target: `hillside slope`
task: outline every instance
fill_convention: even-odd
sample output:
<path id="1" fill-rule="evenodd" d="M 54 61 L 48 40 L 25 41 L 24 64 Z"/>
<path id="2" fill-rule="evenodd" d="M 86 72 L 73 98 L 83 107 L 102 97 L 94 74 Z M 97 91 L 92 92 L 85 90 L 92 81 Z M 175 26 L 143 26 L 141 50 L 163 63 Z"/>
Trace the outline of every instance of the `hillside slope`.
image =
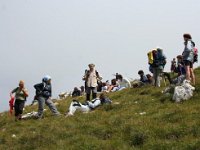
<path id="1" fill-rule="evenodd" d="M 159 149 L 157 150 L 166 149 L 183 149 L 195 150 L 200 149 L 200 106 L 199 102 L 200 96 L 200 69 L 195 70 L 197 81 L 196 90 L 194 94 L 194 97 L 187 101 L 178 104 L 171 101 L 171 96 L 164 96 L 161 92 L 163 88 L 157 88 L 150 86 L 134 89 L 127 89 L 123 91 L 112 93 L 108 95 L 113 101 L 113 105 L 105 105 L 87 114 L 85 114 L 78 112 L 72 117 L 65 118 L 64 116 L 56 117 L 52 116 L 48 109 L 45 113 L 45 118 L 41 120 L 36 120 L 32 119 L 15 122 L 13 118 L 9 117 L 7 112 L 2 113 L 0 119 L 0 149 L 3 150 L 22 149 L 27 150 L 45 150 L 49 149 L 68 150 L 74 149 L 81 150 L 120 150 L 143 149 Z M 67 110 L 71 101 L 71 97 L 65 100 L 58 101 L 59 105 L 57 106 L 60 112 L 63 113 Z M 24 113 L 37 110 L 37 106 L 28 106 Z M 78 100 L 83 101 L 83 97 Z"/>

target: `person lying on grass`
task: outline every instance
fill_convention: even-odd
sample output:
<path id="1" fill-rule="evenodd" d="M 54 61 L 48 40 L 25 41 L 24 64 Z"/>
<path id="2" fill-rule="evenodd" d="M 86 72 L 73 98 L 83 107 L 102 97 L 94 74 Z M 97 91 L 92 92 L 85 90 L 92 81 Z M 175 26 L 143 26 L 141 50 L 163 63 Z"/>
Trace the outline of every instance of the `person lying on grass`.
<path id="1" fill-rule="evenodd" d="M 75 115 L 73 114 L 77 111 L 75 110 L 79 110 L 83 112 L 88 112 L 95 109 L 96 108 L 101 105 L 106 104 L 110 104 L 113 102 L 102 93 L 99 97 L 94 99 L 90 101 L 87 101 L 83 104 L 76 100 L 75 99 L 73 100 L 72 101 L 70 105 L 69 110 L 66 114 L 66 117 L 69 116 Z"/>

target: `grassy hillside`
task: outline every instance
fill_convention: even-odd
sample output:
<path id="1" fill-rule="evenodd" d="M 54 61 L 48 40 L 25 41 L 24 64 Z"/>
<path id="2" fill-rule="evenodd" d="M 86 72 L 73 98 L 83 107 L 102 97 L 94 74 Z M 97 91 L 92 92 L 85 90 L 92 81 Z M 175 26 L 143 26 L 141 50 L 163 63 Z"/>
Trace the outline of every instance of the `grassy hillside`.
<path id="1" fill-rule="evenodd" d="M 159 150 L 178 149 L 182 150 L 186 149 L 191 150 L 195 150 L 200 149 L 200 106 L 199 102 L 200 96 L 200 69 L 196 69 L 197 81 L 196 90 L 192 99 L 178 104 L 171 101 L 171 96 L 164 96 L 161 92 L 163 88 L 156 88 L 152 86 L 134 89 L 129 89 L 107 95 L 113 100 L 113 103 L 119 102 L 120 104 L 105 105 L 87 114 L 84 114 L 79 112 L 74 115 L 76 116 L 64 118 L 64 116 L 56 117 L 52 116 L 48 109 L 45 113 L 45 118 L 41 120 L 36 120 L 32 119 L 15 122 L 13 118 L 9 117 L 7 112 L 1 114 L 0 121 L 0 149 L 3 150 L 22 149 L 27 150 L 47 150 L 51 149 L 66 150 L 126 150 L 136 149 Z M 64 113 L 69 106 L 71 99 L 69 98 L 59 102 L 58 108 L 61 113 Z M 25 113 L 30 111 L 37 110 L 37 106 L 30 106 L 26 108 Z M 80 102 L 84 100 L 84 98 L 79 98 Z M 13 133 L 17 137 L 12 137 Z"/>

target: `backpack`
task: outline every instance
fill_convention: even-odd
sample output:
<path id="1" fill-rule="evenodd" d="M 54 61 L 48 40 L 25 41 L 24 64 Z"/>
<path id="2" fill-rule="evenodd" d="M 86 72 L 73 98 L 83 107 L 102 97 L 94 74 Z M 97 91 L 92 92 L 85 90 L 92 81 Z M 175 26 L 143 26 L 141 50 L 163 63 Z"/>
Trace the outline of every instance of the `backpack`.
<path id="1" fill-rule="evenodd" d="M 165 59 L 166 59 L 162 52 L 157 50 L 158 49 L 155 49 L 151 50 L 151 51 L 147 53 L 148 57 L 148 62 L 151 67 L 156 67 L 163 66 L 164 67 L 166 63 Z"/>
<path id="2" fill-rule="evenodd" d="M 153 53 L 154 50 L 152 50 L 147 53 L 148 59 L 148 64 L 151 65 L 152 65 L 154 60 Z"/>
<path id="3" fill-rule="evenodd" d="M 196 48 L 194 48 L 194 62 L 198 62 L 198 49 Z"/>

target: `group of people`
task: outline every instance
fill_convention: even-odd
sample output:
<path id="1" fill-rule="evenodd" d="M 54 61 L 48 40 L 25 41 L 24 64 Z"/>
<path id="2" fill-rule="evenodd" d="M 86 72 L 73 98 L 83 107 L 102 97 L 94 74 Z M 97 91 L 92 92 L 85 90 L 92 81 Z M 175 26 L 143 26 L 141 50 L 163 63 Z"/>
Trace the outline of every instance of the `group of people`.
<path id="1" fill-rule="evenodd" d="M 177 56 L 177 63 L 175 59 L 171 63 L 171 71 L 178 74 L 176 78 L 172 80 L 169 74 L 163 71 L 165 66 L 167 62 L 166 57 L 163 53 L 163 49 L 159 47 L 150 51 L 148 54 L 148 58 L 149 70 L 153 75 L 149 74 L 145 75 L 143 70 L 139 70 L 138 74 L 140 77 L 140 81 L 143 85 L 150 84 L 160 88 L 160 79 L 161 75 L 167 76 L 170 83 L 176 84 L 180 84 L 185 79 L 192 82 L 193 85 L 195 85 L 195 77 L 193 69 L 193 63 L 198 61 L 198 52 L 190 34 L 183 34 L 184 42 L 184 49 L 182 54 Z M 102 104 L 107 103 L 111 103 L 111 100 L 101 93 L 97 99 L 97 92 L 113 92 L 123 90 L 123 89 L 132 87 L 132 86 L 129 80 L 125 78 L 120 74 L 116 73 L 115 78 L 111 80 L 111 83 L 108 82 L 110 81 L 102 82 L 102 78 L 96 69 L 94 64 L 89 64 L 88 67 L 90 68 L 85 70 L 85 73 L 82 79 L 85 81 L 85 86 L 82 86 L 81 89 L 75 87 L 72 96 L 74 97 L 84 95 L 84 91 L 86 94 L 86 100 L 84 104 L 81 103 L 76 100 L 73 100 L 69 107 L 69 111 L 66 115 L 73 115 L 77 109 L 86 112 L 97 107 Z M 41 83 L 34 85 L 36 91 L 36 95 L 34 99 L 38 101 L 38 109 L 37 118 L 39 119 L 43 117 L 44 104 L 46 104 L 55 116 L 61 115 L 52 101 L 51 98 L 52 93 L 51 88 L 51 77 L 47 75 L 43 78 Z M 18 87 L 11 91 L 10 95 L 12 99 L 15 97 L 15 101 L 14 105 L 15 113 L 16 120 L 20 120 L 22 116 L 24 106 L 26 99 L 28 96 L 28 91 L 24 85 L 24 81 L 20 81 Z M 92 94 L 92 100 L 90 99 Z"/>
<path id="2" fill-rule="evenodd" d="M 52 112 L 53 114 L 57 116 L 60 115 L 60 112 L 59 112 L 54 104 L 51 99 L 52 94 L 51 83 L 51 77 L 48 75 L 46 75 L 42 80 L 42 82 L 35 85 L 34 84 L 35 91 L 36 89 L 36 94 L 34 98 L 34 99 L 38 101 L 38 112 L 36 117 L 37 119 L 41 119 L 43 116 L 44 108 L 44 104 L 46 104 Z M 15 120 L 21 120 L 22 118 L 23 109 L 27 98 L 28 96 L 28 91 L 25 87 L 25 85 L 24 81 L 21 80 L 18 87 L 11 91 L 10 96 L 12 100 L 14 96 L 15 98 L 14 106 L 15 114 Z"/>
<path id="3" fill-rule="evenodd" d="M 170 84 L 179 85 L 185 80 L 185 79 L 189 81 L 194 85 L 196 84 L 194 71 L 193 67 L 193 63 L 198 62 L 198 51 L 196 47 L 195 48 L 195 43 L 192 39 L 192 36 L 189 34 L 185 34 L 183 35 L 184 43 L 184 49 L 182 53 L 182 54 L 177 56 L 177 63 L 175 57 L 171 62 L 171 71 L 174 76 L 174 73 L 178 73 L 176 77 L 172 79 L 170 74 L 166 72 L 164 72 L 164 68 L 167 62 L 166 57 L 163 52 L 162 48 L 159 47 L 148 52 L 148 56 L 149 70 L 153 75 L 152 78 L 150 74 L 144 75 L 144 73 L 141 69 L 138 73 L 140 75 L 140 79 L 141 83 L 146 84 L 152 84 L 157 87 L 160 87 L 160 81 L 163 76 L 164 80 L 167 78 Z"/>

